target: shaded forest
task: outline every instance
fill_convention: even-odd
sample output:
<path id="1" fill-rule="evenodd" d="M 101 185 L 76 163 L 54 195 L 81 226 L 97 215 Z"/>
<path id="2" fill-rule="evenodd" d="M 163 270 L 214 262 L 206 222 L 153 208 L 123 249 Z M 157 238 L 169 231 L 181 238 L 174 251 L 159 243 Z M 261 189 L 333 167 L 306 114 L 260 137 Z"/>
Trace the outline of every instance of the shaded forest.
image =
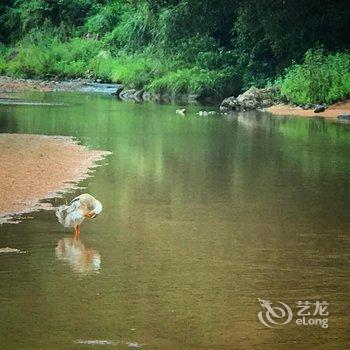
<path id="1" fill-rule="evenodd" d="M 121 82 L 129 87 L 163 93 L 193 93 L 203 97 L 208 96 L 224 97 L 237 94 L 253 85 L 260 87 L 273 84 L 279 85 L 282 95 L 292 102 L 301 103 L 322 101 L 331 102 L 347 98 L 350 91 L 350 57 L 348 52 L 350 41 L 350 7 L 348 1 L 252 0 L 216 0 L 212 1 L 154 0 L 6 0 L 0 3 L 0 73 L 12 76 L 31 77 L 58 77 L 62 78 L 79 77 L 98 78 L 104 81 Z"/>

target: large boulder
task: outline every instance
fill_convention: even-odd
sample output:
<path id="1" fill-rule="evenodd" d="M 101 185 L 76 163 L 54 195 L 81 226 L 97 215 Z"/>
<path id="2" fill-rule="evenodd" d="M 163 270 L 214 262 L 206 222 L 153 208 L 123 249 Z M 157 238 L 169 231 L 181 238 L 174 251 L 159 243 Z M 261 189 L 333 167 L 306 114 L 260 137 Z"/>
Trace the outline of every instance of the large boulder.
<path id="1" fill-rule="evenodd" d="M 229 97 L 224 99 L 221 104 L 220 109 L 221 111 L 240 110 L 248 110 L 261 109 L 269 107 L 276 103 L 277 99 L 277 90 L 275 87 L 271 87 L 260 89 L 253 86 L 250 89 L 236 97 Z"/>
<path id="2" fill-rule="evenodd" d="M 315 105 L 314 109 L 314 113 L 320 113 L 325 111 L 326 110 L 326 106 L 325 105 L 321 105 L 317 104 L 318 105 Z"/>

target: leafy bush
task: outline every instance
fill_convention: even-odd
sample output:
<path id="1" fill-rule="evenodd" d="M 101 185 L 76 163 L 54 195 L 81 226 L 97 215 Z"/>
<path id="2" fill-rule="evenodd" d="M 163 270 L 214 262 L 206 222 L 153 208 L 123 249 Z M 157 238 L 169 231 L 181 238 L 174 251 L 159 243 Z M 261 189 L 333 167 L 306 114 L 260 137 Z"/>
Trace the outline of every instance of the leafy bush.
<path id="1" fill-rule="evenodd" d="M 126 5 L 120 1 L 115 2 L 109 2 L 104 5 L 98 4 L 94 6 L 94 14 L 87 18 L 84 27 L 85 32 L 98 34 L 103 35 L 110 32 L 115 28 L 116 24 L 120 22 L 122 15 L 127 9 Z"/>
<path id="2" fill-rule="evenodd" d="M 69 41 L 63 42 L 55 37 L 48 37 L 41 34 L 43 33 L 37 33 L 37 35 L 27 37 L 21 41 L 15 50 L 10 50 L 5 54 L 0 51 L 3 72 L 14 76 L 31 77 L 58 75 L 64 77 L 80 77 L 85 75 L 90 61 L 97 55 L 101 48 L 98 40 L 75 38 Z"/>
<path id="3" fill-rule="evenodd" d="M 136 52 L 140 52 L 145 46 L 151 42 L 152 34 L 153 18 L 148 6 L 147 3 L 142 3 L 137 7 L 125 7 L 114 29 L 104 37 L 104 40 L 107 45 L 116 47 L 117 48 L 123 48 L 129 51 Z"/>
<path id="4" fill-rule="evenodd" d="M 6 71 L 6 62 L 5 58 L 7 54 L 7 50 L 6 46 L 0 43 L 0 74 L 4 74 Z"/>
<path id="5" fill-rule="evenodd" d="M 306 103 L 323 103 L 321 102 L 331 103 L 346 98 L 350 96 L 350 53 L 341 53 L 325 54 L 324 50 L 320 49 L 313 49 L 308 51 L 305 55 L 304 61 L 300 64 L 295 64 L 286 70 L 285 76 L 281 78 L 276 82 L 280 86 L 281 94 L 290 101 L 299 104 Z"/>
<path id="6" fill-rule="evenodd" d="M 239 92 L 240 84 L 237 78 L 236 80 L 236 75 L 233 71 L 225 70 L 215 70 L 201 69 L 197 67 L 185 68 L 167 72 L 162 76 L 153 80 L 148 86 L 149 90 L 161 93 L 167 92 L 178 93 L 193 93 L 199 95 L 199 97 L 214 96 L 221 96 Z"/>
<path id="7" fill-rule="evenodd" d="M 78 26 L 84 24 L 84 17 L 89 14 L 94 4 L 95 0 L 18 0 L 14 2 L 14 7 L 9 10 L 11 17 L 15 18 L 20 25 L 20 28 L 14 28 L 25 34 L 32 29 L 41 28 L 47 22 L 51 23 L 54 26 L 58 26 L 63 23 L 73 26 Z"/>

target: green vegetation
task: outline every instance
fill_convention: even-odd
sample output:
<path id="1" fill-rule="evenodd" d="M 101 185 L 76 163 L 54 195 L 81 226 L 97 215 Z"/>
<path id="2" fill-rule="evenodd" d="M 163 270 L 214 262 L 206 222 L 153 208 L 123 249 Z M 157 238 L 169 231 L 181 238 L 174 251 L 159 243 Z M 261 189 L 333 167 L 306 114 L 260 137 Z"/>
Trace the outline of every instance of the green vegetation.
<path id="1" fill-rule="evenodd" d="M 346 52 L 350 46 L 349 20 L 350 12 L 345 0 L 335 2 L 328 0 L 322 2 L 311 0 L 306 3 L 295 0 L 218 0 L 214 1 L 182 0 L 5 0 L 0 5 L 0 74 L 23 77 L 82 77 L 99 78 L 105 81 L 121 82 L 128 87 L 162 93 L 193 93 L 202 97 L 211 96 L 222 97 L 236 94 L 253 85 L 261 87 L 281 76 L 277 81 L 285 98 L 296 103 L 313 102 L 330 102 L 347 97 L 349 93 L 349 56 Z M 322 46 L 323 50 L 312 49 Z"/>
<path id="2" fill-rule="evenodd" d="M 299 104 L 316 102 L 317 103 L 325 102 L 329 103 L 349 97 L 350 91 L 350 54 L 346 53 L 338 53 L 326 55 L 322 49 L 316 50 L 309 50 L 306 54 L 302 64 L 295 64 L 290 67 L 283 78 L 279 79 L 277 83 L 280 87 L 281 93 L 288 100 Z"/>

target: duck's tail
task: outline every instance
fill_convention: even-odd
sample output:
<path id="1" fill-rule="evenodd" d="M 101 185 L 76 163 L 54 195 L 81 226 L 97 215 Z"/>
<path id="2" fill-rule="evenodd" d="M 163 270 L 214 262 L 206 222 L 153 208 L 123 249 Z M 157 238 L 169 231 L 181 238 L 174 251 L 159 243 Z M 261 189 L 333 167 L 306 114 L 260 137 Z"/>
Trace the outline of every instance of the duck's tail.
<path id="1" fill-rule="evenodd" d="M 58 219 L 58 220 L 64 227 L 69 228 L 70 226 L 66 219 L 67 219 L 67 215 L 68 215 L 67 211 L 69 207 L 70 206 L 65 205 L 61 205 L 55 209 L 55 214 Z"/>

